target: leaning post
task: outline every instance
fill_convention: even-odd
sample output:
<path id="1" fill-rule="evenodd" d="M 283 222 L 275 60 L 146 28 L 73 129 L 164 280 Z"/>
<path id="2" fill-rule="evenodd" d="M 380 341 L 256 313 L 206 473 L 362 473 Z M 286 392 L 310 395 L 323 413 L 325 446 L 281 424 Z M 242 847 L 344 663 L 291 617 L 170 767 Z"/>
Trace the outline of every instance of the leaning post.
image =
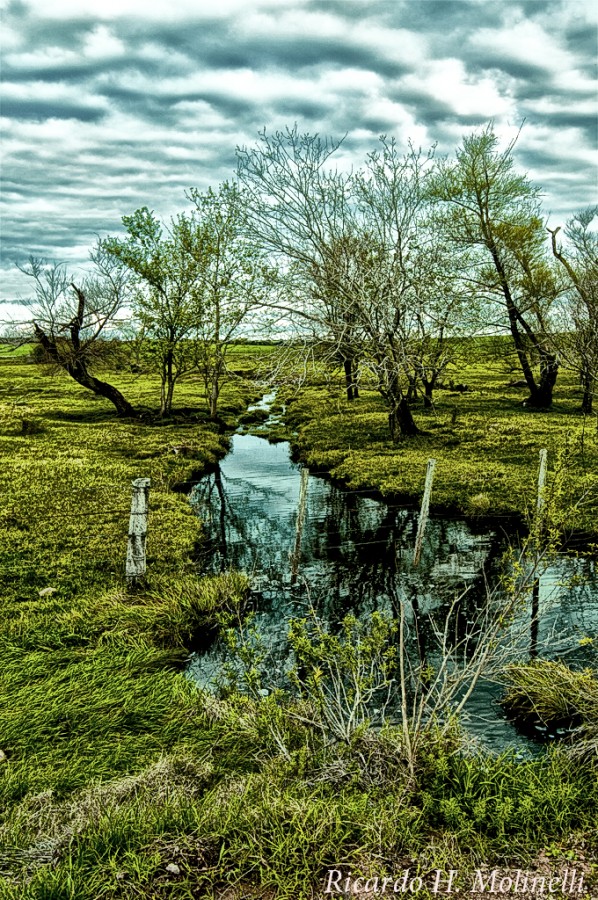
<path id="1" fill-rule="evenodd" d="M 128 540 L 126 559 L 126 580 L 129 586 L 133 586 L 146 575 L 146 545 L 148 514 L 148 502 L 150 482 L 150 478 L 138 478 L 132 481 L 132 493 Z"/>
<path id="2" fill-rule="evenodd" d="M 301 543 L 306 511 L 309 477 L 309 469 L 304 466 L 301 470 L 300 490 L 298 510 L 296 526 L 296 535 L 294 548 L 291 557 L 291 585 L 295 584 L 297 578 L 301 553 Z"/>
<path id="3" fill-rule="evenodd" d="M 539 517 L 541 513 L 545 502 L 544 494 L 546 478 L 547 458 L 547 449 L 541 449 L 539 453 L 539 464 L 538 485 L 537 506 L 536 510 Z"/>
<path id="4" fill-rule="evenodd" d="M 544 524 L 542 518 L 545 501 L 545 491 L 547 460 L 547 449 L 541 449 L 539 453 L 539 463 L 538 488 L 536 510 L 536 533 L 534 553 L 534 566 L 537 570 L 542 550 L 542 538 L 544 530 Z M 539 595 L 540 579 L 536 572 L 532 588 L 532 598 L 530 640 L 530 658 L 537 658 L 537 653 L 539 622 Z"/>
<path id="5" fill-rule="evenodd" d="M 429 509 L 432 486 L 436 461 L 435 459 L 429 459 L 427 465 L 424 493 L 421 505 L 414 551 L 413 566 L 417 567 L 419 564 L 422 550 L 424 533 L 426 526 L 429 513 Z"/>

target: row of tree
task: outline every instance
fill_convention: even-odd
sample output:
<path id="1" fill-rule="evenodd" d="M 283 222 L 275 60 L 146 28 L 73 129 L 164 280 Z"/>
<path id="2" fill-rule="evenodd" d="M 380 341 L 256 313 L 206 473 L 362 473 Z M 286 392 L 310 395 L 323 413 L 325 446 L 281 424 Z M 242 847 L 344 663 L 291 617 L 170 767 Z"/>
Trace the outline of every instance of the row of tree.
<path id="1" fill-rule="evenodd" d="M 189 192 L 193 208 L 164 225 L 146 206 L 122 218 L 125 236 L 100 239 L 91 253 L 92 272 L 77 284 L 64 266 L 33 259 L 22 270 L 35 280 L 35 297 L 27 301 L 33 312 L 33 334 L 43 349 L 46 357 L 68 372 L 78 383 L 111 401 L 120 415 L 134 416 L 136 412 L 119 390 L 90 373 L 107 358 L 107 349 L 114 348 L 114 337 L 123 338 L 135 360 L 135 365 L 160 374 L 160 415 L 171 414 L 176 383 L 190 373 L 202 374 L 210 412 L 216 418 L 220 390 L 227 371 L 225 355 L 241 327 L 265 300 L 271 273 L 265 254 L 249 240 L 246 224 L 246 206 L 238 186 L 224 182 L 217 191 Z"/>
<path id="2" fill-rule="evenodd" d="M 345 172 L 335 165 L 341 144 L 290 129 L 270 136 L 263 132 L 255 147 L 238 150 L 237 180 L 204 193 L 192 189 L 187 196 L 192 208 L 164 225 L 145 207 L 123 218 L 124 236 L 101 239 L 91 255 L 95 273 L 77 285 L 62 267 L 32 260 L 26 271 L 35 279 L 33 332 L 47 354 L 81 384 L 110 399 L 123 416 L 135 413 L 120 392 L 91 374 L 97 353 L 128 310 L 132 313 L 131 345 L 161 377 L 161 414 L 170 414 L 176 383 L 189 372 L 202 372 L 210 414 L 215 418 L 231 341 L 250 327 L 254 333 L 276 323 L 286 336 L 344 372 L 347 399 L 357 398 L 360 376 L 366 371 L 388 404 L 390 434 L 395 439 L 418 432 L 409 401 L 422 389 L 426 406 L 453 355 L 457 337 L 501 331 L 508 332 L 528 390 L 528 406 L 549 408 L 560 365 L 577 370 L 583 387 L 583 409 L 590 412 L 598 373 L 598 234 L 590 228 L 598 208 L 586 209 L 566 225 L 564 246 L 558 228 L 548 233 L 541 214 L 539 189 L 514 169 L 514 140 L 502 151 L 490 126 L 465 138 L 454 158 L 437 159 L 433 148 L 427 153 L 410 146 L 402 153 L 394 140 L 383 137 L 360 170 Z"/>

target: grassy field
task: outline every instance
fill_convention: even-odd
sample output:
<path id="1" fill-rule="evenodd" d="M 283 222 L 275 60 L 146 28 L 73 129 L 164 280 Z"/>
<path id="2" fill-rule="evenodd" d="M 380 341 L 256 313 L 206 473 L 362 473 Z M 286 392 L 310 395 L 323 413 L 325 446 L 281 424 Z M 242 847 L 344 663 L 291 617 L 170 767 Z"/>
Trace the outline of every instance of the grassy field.
<path id="1" fill-rule="evenodd" d="M 509 346 L 498 339 L 478 339 L 474 353 L 469 352 L 445 378 L 445 384 L 454 379 L 468 390 L 438 389 L 432 411 L 416 405 L 413 410 L 421 435 L 393 445 L 388 437 L 387 410 L 380 395 L 365 380 L 358 401 L 345 401 L 339 379 L 287 393 L 287 425 L 299 455 L 314 471 L 325 471 L 351 487 L 374 490 L 387 497 L 418 505 L 422 497 L 427 461 L 431 456 L 437 459 L 431 509 L 472 516 L 503 517 L 522 523 L 535 510 L 540 448 L 548 449 L 548 486 L 559 471 L 560 504 L 567 509 L 567 530 L 585 532 L 585 539 L 598 541 L 598 418 L 584 416 L 579 412 L 581 395 L 572 376 L 562 372 L 557 383 L 553 409 L 537 413 L 521 406 L 528 392 L 522 386 L 510 386 L 519 376 L 501 351 Z"/>
<path id="2" fill-rule="evenodd" d="M 249 898 L 303 900 L 320 896 L 330 867 L 373 876 L 412 870 L 429 884 L 434 869 L 459 869 L 464 890 L 473 869 L 483 865 L 523 867 L 540 874 L 575 867 L 590 887 L 578 897 L 596 896 L 598 780 L 595 761 L 572 761 L 562 749 L 526 762 L 462 749 L 457 736 L 427 743 L 419 758 L 415 780 L 407 776 L 400 733 L 393 729 L 359 735 L 351 746 L 326 744 L 317 729 L 286 716 L 274 697 L 253 700 L 234 692 L 220 699 L 202 693 L 180 670 L 197 637 L 235 616 L 245 600 L 246 582 L 242 575 L 207 577 L 198 572 L 193 556 L 202 528 L 177 486 L 225 454 L 229 438 L 206 421 L 196 381 L 182 384 L 174 405 L 187 411 L 165 423 L 119 421 L 108 406 L 62 376 L 51 376 L 21 357 L 0 354 L 1 468 L 0 577 L 3 585 L 0 624 L 0 896 L 17 900 L 94 900 L 101 898 Z M 417 416 L 431 433 L 411 449 L 391 447 L 384 434 L 384 413 L 374 394 L 366 394 L 351 410 L 320 385 L 291 403 L 292 421 L 300 424 L 299 445 L 311 464 L 370 487 L 417 496 L 431 445 L 441 461 L 438 491 L 444 488 L 447 505 L 465 506 L 472 493 L 489 493 L 490 509 L 522 509 L 519 497 L 511 507 L 498 475 L 467 486 L 470 444 L 465 438 L 467 416 L 482 425 L 473 409 L 475 396 L 441 397 L 436 415 Z M 527 419 L 496 379 L 496 395 L 489 389 L 501 437 L 478 437 L 477 458 L 488 459 L 488 445 L 497 449 L 490 463 L 511 476 L 524 434 L 505 433 L 504 424 L 538 423 L 517 483 L 533 498 L 536 453 L 557 421 L 580 425 L 572 395 L 557 403 L 557 413 Z M 142 590 L 127 591 L 123 580 L 131 478 L 151 477 L 147 583 Z M 251 383 L 239 381 L 225 388 L 221 413 L 231 426 L 258 392 Z M 149 377 L 120 374 L 113 379 L 133 403 L 154 407 L 158 387 Z M 449 459 L 461 460 L 460 493 L 451 500 L 448 490 Z M 259 351 L 239 349 L 239 370 L 251 371 Z M 588 477 L 595 457 L 595 437 L 586 436 L 583 452 Z M 445 423 L 454 401 L 462 407 L 455 427 Z M 282 730 L 288 753 L 282 755 L 276 729 Z M 551 453 L 563 431 L 555 427 Z M 424 887 L 417 897 L 434 896 Z"/>

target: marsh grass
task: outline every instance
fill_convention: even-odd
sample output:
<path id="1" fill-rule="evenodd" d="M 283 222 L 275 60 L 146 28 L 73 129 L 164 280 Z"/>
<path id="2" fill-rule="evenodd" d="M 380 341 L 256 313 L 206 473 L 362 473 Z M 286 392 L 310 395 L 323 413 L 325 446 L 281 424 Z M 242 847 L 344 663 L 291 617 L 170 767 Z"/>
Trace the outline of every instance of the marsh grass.
<path id="1" fill-rule="evenodd" d="M 436 391 L 434 410 L 414 406 L 413 413 L 423 434 L 394 445 L 388 438 L 387 410 L 379 394 L 365 380 L 359 399 L 350 403 L 343 399 L 340 377 L 332 382 L 328 379 L 295 392 L 287 391 L 287 433 L 295 445 L 297 454 L 315 472 L 324 470 L 353 489 L 376 491 L 384 497 L 417 505 L 421 500 L 428 457 L 437 458 L 431 510 L 488 519 L 504 517 L 523 524 L 535 508 L 539 449 L 548 448 L 549 471 L 554 469 L 559 458 L 566 457 L 567 474 L 562 503 L 585 500 L 569 523 L 571 529 L 585 533 L 585 540 L 598 538 L 598 418 L 584 416 L 579 409 L 581 396 L 574 379 L 564 371 L 559 375 L 553 409 L 536 413 L 522 406 L 527 390 L 513 385 L 513 372 L 497 352 L 503 347 L 500 339 L 479 339 L 476 351 L 469 352 L 452 375 L 468 385 L 469 391 L 462 393 L 444 389 Z"/>
<path id="2" fill-rule="evenodd" d="M 538 721 L 551 728 L 575 728 L 571 736 L 571 756 L 576 757 L 598 758 L 598 670 L 588 668 L 578 671 L 572 670 L 562 662 L 546 660 L 535 660 L 530 662 L 509 666 L 505 673 L 506 690 L 503 700 L 504 707 L 513 717 L 532 724 Z"/>
<path id="3" fill-rule="evenodd" d="M 392 730 L 360 735 L 351 746 L 324 747 L 318 730 L 286 718 L 288 758 L 281 757 L 269 721 L 281 713 L 271 698 L 253 699 L 234 694 L 223 700 L 202 692 L 180 672 L 192 643 L 243 608 L 246 584 L 242 575 L 199 577 L 193 556 L 202 528 L 177 486 L 225 454 L 229 438 L 205 419 L 194 382 L 180 385 L 179 413 L 165 423 L 118 421 L 107 406 L 63 377 L 49 377 L 26 359 L 0 354 L 1 451 L 0 576 L 4 587 L 0 612 L 0 854 L 0 896 L 17 900 L 76 900 L 213 897 L 306 900 L 318 895 L 327 868 L 340 865 L 371 875 L 414 866 L 414 872 L 501 861 L 524 864 L 549 845 L 556 861 L 598 852 L 595 830 L 598 789 L 595 764 L 586 758 L 574 763 L 558 749 L 541 759 L 516 762 L 513 757 L 461 752 L 458 740 L 431 741 L 422 753 L 415 780 L 408 780 L 401 735 Z M 295 403 L 302 451 L 349 478 L 379 489 L 420 491 L 415 474 L 430 451 L 423 441 L 409 451 L 387 445 L 383 412 L 372 394 L 347 411 L 321 389 Z M 126 592 L 123 573 L 132 478 L 151 477 L 148 578 L 141 590 Z M 151 409 L 157 386 L 147 377 L 117 373 L 113 379 L 132 401 Z M 231 425 L 259 391 L 241 381 L 227 386 L 222 408 Z M 496 478 L 460 487 L 463 472 L 452 485 L 458 499 L 485 493 L 497 509 Z M 252 371 L 261 352 L 239 350 L 238 371 Z M 442 407 L 437 412 L 441 447 L 462 439 L 444 428 Z M 309 423 L 310 402 L 313 415 L 325 410 L 329 420 Z M 39 422 L 41 427 L 24 434 L 22 420 Z M 496 453 L 506 452 L 503 430 Z"/>

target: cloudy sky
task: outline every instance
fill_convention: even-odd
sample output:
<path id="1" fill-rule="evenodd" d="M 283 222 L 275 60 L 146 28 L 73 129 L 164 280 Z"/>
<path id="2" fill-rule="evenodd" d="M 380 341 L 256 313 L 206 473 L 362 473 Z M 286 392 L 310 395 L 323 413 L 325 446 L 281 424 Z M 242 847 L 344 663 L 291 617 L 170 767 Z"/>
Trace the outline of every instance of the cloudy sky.
<path id="1" fill-rule="evenodd" d="M 493 118 L 500 137 L 512 138 L 525 118 L 516 153 L 517 163 L 545 190 L 545 211 L 555 225 L 596 200 L 597 100 L 597 8 L 593 0 L 51 0 L 11 0 L 2 4 L 2 243 L 0 309 L 6 315 L 15 296 L 28 294 L 31 286 L 14 265 L 33 255 L 64 262 L 78 272 L 98 234 L 118 233 L 121 216 L 145 204 L 165 218 L 186 207 L 185 189 L 215 185 L 235 172 L 235 146 L 253 144 L 260 129 L 276 130 L 297 123 L 300 130 L 345 138 L 345 161 L 359 165 L 382 133 L 451 153 L 466 133 Z"/>

